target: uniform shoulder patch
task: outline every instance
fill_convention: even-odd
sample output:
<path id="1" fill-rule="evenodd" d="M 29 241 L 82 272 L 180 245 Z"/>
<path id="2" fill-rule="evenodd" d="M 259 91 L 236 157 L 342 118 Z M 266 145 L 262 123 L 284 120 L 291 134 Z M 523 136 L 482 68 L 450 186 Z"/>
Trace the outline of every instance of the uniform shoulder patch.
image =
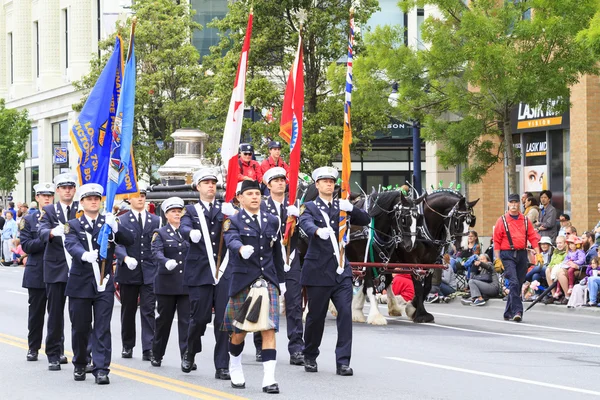
<path id="1" fill-rule="evenodd" d="M 41 214 L 40 212 L 39 220 L 41 220 L 46 213 L 46 211 L 42 209 Z"/>
<path id="2" fill-rule="evenodd" d="M 154 232 L 153 236 L 152 237 L 152 242 L 154 242 L 156 238 L 157 238 L 159 234 L 158 232 Z"/>
<path id="3" fill-rule="evenodd" d="M 25 222 L 26 224 L 25 218 L 21 218 L 20 222 L 19 223 L 19 230 L 23 230 L 25 227 Z"/>
<path id="4" fill-rule="evenodd" d="M 306 208 L 306 206 L 307 205 L 303 204 L 300 206 L 299 213 L 301 215 L 302 215 Z"/>
<path id="5" fill-rule="evenodd" d="M 181 212 L 180 217 L 181 217 L 186 214 L 186 211 L 187 207 L 184 207 Z"/>
<path id="6" fill-rule="evenodd" d="M 76 217 L 77 219 L 81 218 L 82 214 L 83 216 L 84 211 L 82 210 L 78 210 L 76 213 Z"/>
<path id="7" fill-rule="evenodd" d="M 223 227 L 223 231 L 225 232 L 229 230 L 231 224 L 231 220 L 230 219 L 226 219 L 224 222 Z"/>
<path id="8" fill-rule="evenodd" d="M 67 234 L 70 232 L 70 227 L 69 223 L 65 223 L 64 228 L 64 233 Z"/>

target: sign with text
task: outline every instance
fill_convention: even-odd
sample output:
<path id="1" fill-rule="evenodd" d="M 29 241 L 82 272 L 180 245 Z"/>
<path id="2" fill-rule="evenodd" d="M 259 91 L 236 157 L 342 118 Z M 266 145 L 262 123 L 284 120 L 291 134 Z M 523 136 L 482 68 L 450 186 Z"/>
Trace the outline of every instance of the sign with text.
<path id="1" fill-rule="evenodd" d="M 68 152 L 67 147 L 55 147 L 54 150 L 54 164 L 64 164 L 68 162 Z"/>
<path id="2" fill-rule="evenodd" d="M 554 110 L 555 101 L 550 101 L 547 107 L 533 107 L 522 102 L 511 111 L 511 129 L 513 133 L 524 132 L 542 131 L 549 129 L 569 129 L 570 123 L 570 110 L 563 113 Z"/>

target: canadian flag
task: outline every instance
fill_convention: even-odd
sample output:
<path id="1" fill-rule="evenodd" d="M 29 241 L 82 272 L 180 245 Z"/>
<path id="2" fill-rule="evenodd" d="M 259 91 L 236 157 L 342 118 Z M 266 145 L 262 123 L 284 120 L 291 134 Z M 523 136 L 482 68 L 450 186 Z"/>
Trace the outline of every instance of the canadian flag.
<path id="1" fill-rule="evenodd" d="M 221 148 L 221 157 L 227 168 L 226 188 L 225 199 L 228 202 L 232 200 L 235 195 L 239 171 L 238 152 L 243 121 L 246 74 L 252 29 L 253 13 L 250 11 L 247 28 L 234 85 L 226 121 Z"/>

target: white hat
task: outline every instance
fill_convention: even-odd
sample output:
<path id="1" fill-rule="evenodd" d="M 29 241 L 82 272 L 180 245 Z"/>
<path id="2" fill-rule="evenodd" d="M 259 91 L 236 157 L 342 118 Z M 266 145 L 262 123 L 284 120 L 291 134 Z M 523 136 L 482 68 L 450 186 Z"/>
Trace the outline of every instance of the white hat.
<path id="1" fill-rule="evenodd" d="M 332 167 L 321 167 L 316 169 L 312 172 L 312 177 L 315 182 L 319 180 L 320 179 L 330 179 L 337 180 L 338 176 L 338 170 Z"/>
<path id="2" fill-rule="evenodd" d="M 282 167 L 273 167 L 265 172 L 263 176 L 263 181 L 267 184 L 272 180 L 276 178 L 286 178 L 286 170 Z"/>
<path id="3" fill-rule="evenodd" d="M 184 201 L 179 197 L 170 197 L 163 202 L 161 206 L 162 211 L 165 213 L 172 209 L 176 208 L 183 209 L 184 207 Z"/>
<path id="4" fill-rule="evenodd" d="M 138 182 L 138 189 L 140 194 L 145 194 L 147 193 L 148 185 L 149 184 L 143 183 Z"/>
<path id="5" fill-rule="evenodd" d="M 104 192 L 104 188 L 99 184 L 93 183 L 89 183 L 83 185 L 79 187 L 77 193 L 80 200 L 86 197 L 95 196 L 102 197 L 102 196 Z"/>
<path id="6" fill-rule="evenodd" d="M 33 186 L 34 192 L 35 190 L 36 195 L 53 195 L 55 191 L 55 185 L 52 183 L 47 182 L 43 183 L 39 183 Z"/>
<path id="7" fill-rule="evenodd" d="M 62 173 L 64 174 L 57 175 L 54 179 L 53 181 L 56 186 L 56 187 L 67 186 L 76 186 L 78 181 L 78 177 L 71 173 Z"/>
<path id="8" fill-rule="evenodd" d="M 208 180 L 212 180 L 217 181 L 217 175 L 216 171 L 212 168 L 202 168 L 200 169 L 194 173 L 193 178 L 194 183 L 197 184 L 201 181 Z"/>
<path id="9" fill-rule="evenodd" d="M 549 236 L 544 236 L 539 240 L 539 244 L 547 244 L 552 245 L 552 241 Z"/>

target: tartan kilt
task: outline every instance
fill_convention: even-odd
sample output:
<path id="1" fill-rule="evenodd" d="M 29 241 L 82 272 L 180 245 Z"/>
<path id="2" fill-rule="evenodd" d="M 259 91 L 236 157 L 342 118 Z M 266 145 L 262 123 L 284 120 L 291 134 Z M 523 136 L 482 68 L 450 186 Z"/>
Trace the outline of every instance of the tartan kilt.
<path id="1" fill-rule="evenodd" d="M 247 287 L 236 294 L 229 299 L 225 312 L 225 314 L 221 330 L 236 333 L 244 332 L 243 331 L 234 326 L 233 322 L 238 312 L 244 303 L 249 293 L 251 288 Z M 269 294 L 269 307 L 268 318 L 273 322 L 275 331 L 278 332 L 279 326 L 279 292 L 277 287 L 273 283 L 269 282 L 267 287 Z"/>

